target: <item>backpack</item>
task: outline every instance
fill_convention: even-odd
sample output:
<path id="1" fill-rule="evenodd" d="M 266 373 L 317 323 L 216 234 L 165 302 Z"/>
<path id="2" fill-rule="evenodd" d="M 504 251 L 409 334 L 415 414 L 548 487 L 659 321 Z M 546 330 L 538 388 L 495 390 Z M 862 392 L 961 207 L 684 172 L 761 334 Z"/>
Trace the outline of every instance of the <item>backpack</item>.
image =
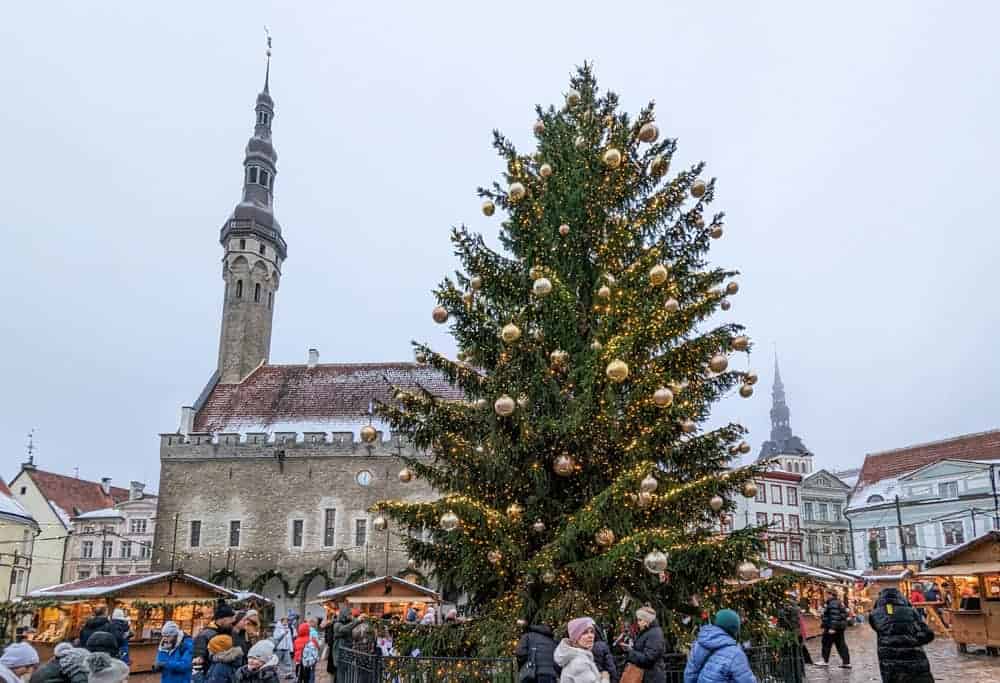
<path id="1" fill-rule="evenodd" d="M 310 638 L 303 648 L 301 659 L 302 666 L 309 668 L 314 666 L 319 659 L 319 650 L 314 640 Z"/>

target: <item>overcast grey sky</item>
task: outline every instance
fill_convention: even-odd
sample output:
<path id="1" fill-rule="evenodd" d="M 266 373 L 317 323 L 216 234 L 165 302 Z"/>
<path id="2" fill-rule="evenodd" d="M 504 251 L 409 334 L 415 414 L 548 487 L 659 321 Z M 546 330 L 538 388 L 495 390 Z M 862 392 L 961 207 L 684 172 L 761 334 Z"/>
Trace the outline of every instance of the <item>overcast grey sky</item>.
<path id="1" fill-rule="evenodd" d="M 761 383 L 754 399 L 724 401 L 715 415 L 747 424 L 755 450 L 767 436 L 772 346 L 778 344 L 794 429 L 827 467 L 859 465 L 866 452 L 1000 426 L 994 264 L 1000 243 L 996 218 L 1000 54 L 995 48 L 1000 6 L 993 2 L 766 3 L 648 2 L 500 3 L 178 2 L 18 2 L 7 7 L 0 28 L 3 278 L 0 290 L 0 445 L 5 479 L 15 475 L 28 429 L 38 428 L 38 464 L 54 471 L 158 482 L 158 432 L 176 430 L 179 406 L 193 401 L 216 362 L 222 289 L 218 229 L 239 198 L 242 154 L 263 76 L 263 24 L 274 32 L 275 143 L 279 154 L 276 207 L 290 250 L 276 307 L 272 362 L 304 362 L 308 346 L 318 346 L 325 362 L 408 360 L 413 336 L 453 348 L 430 318 L 430 288 L 455 265 L 447 235 L 450 226 L 464 221 L 494 237 L 499 221 L 481 216 L 474 188 L 496 178 L 501 166 L 488 143 L 495 126 L 527 148 L 535 103 L 559 102 L 574 64 L 593 59 L 601 85 L 618 91 L 631 112 L 653 97 L 662 133 L 680 139 L 679 163 L 702 159 L 720 180 L 715 206 L 728 212 L 728 231 L 713 251 L 712 261 L 744 271 L 730 316 L 750 327 Z"/>

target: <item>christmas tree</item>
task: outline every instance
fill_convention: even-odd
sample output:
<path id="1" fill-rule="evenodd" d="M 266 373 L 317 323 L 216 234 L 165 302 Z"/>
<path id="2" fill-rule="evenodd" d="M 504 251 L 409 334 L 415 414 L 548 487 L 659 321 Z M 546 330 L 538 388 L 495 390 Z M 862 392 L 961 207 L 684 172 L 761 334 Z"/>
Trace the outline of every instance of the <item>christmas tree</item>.
<path id="1" fill-rule="evenodd" d="M 509 654 L 521 620 L 559 626 L 582 614 L 612 623 L 642 604 L 654 605 L 664 630 L 682 645 L 718 607 L 741 609 L 750 635 L 760 635 L 784 588 L 778 580 L 751 581 L 764 546 L 759 527 L 723 534 L 722 516 L 733 512 L 736 495 L 754 495 L 756 468 L 732 468 L 733 461 L 749 449 L 739 424 L 705 430 L 710 407 L 731 390 L 750 397 L 756 376 L 734 368 L 734 355 L 750 350 L 740 325 L 711 321 L 738 289 L 735 271 L 709 267 L 706 257 L 712 239 L 723 236 L 723 214 L 708 215 L 716 182 L 702 179 L 704 163 L 670 174 L 676 140 L 660 138 L 651 102 L 634 120 L 619 110 L 615 93 L 600 93 L 589 65 L 576 71 L 562 107 L 537 108 L 536 152 L 525 156 L 497 131 L 493 145 L 507 164 L 503 182 L 479 190 L 485 216 L 504 211 L 498 252 L 465 227 L 453 231 L 452 240 L 464 270 L 437 287 L 433 320 L 450 325 L 460 352 L 455 360 L 415 343 L 417 360 L 436 369 L 464 391 L 465 401 L 442 401 L 427 392 L 396 392 L 397 402 L 379 408 L 392 427 L 432 454 L 430 459 L 405 458 L 399 478 L 423 477 L 442 495 L 432 503 L 381 501 L 377 512 L 397 522 L 412 559 L 430 570 L 443 587 L 466 592 L 477 617 L 450 635 L 430 635 L 434 654 Z"/>

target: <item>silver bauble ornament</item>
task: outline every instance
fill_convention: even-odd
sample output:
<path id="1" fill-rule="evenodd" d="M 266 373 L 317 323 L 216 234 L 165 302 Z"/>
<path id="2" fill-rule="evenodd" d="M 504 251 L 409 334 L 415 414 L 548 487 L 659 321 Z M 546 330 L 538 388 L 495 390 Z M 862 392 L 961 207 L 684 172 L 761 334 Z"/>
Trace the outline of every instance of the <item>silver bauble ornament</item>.
<path id="1" fill-rule="evenodd" d="M 552 290 L 552 283 L 548 278 L 540 277 L 534 281 L 532 289 L 535 296 L 542 297 L 548 295 Z"/>
<path id="2" fill-rule="evenodd" d="M 519 327 L 513 323 L 508 323 L 501 329 L 501 337 L 504 342 L 511 344 L 517 341 L 521 335 L 521 331 Z"/>
<path id="3" fill-rule="evenodd" d="M 512 201 L 518 201 L 524 197 L 526 193 L 526 189 L 522 183 L 518 182 L 515 182 L 510 185 L 509 192 L 509 196 Z"/>
<path id="4" fill-rule="evenodd" d="M 504 417 L 509 416 L 514 412 L 516 405 L 514 400 L 508 395 L 504 394 L 495 401 L 494 405 L 494 409 L 497 415 Z"/>
<path id="5" fill-rule="evenodd" d="M 667 554 L 659 550 L 654 550 L 647 554 L 643 561 L 644 566 L 647 571 L 653 574 L 659 574 L 665 571 L 668 565 L 668 558 Z"/>
<path id="6" fill-rule="evenodd" d="M 441 324 L 447 322 L 449 315 L 448 311 L 444 307 L 439 305 L 435 307 L 432 311 L 432 318 L 436 323 Z"/>
<path id="7" fill-rule="evenodd" d="M 699 198 L 703 197 L 706 191 L 707 187 L 704 181 L 699 179 L 694 182 L 691 186 L 690 191 L 691 195 L 695 198 Z"/>
<path id="8" fill-rule="evenodd" d="M 494 215 L 495 211 L 495 205 L 493 201 L 489 200 L 485 200 L 482 204 L 482 211 L 484 215 L 488 217 Z"/>
<path id="9" fill-rule="evenodd" d="M 545 163 L 540 166 L 539 171 L 539 175 L 543 178 L 547 178 L 551 176 L 553 172 L 552 165 Z"/>
<path id="10" fill-rule="evenodd" d="M 679 308 L 679 302 L 675 298 L 671 297 L 665 302 L 664 307 L 667 312 L 672 314 L 678 312 Z"/>
<path id="11" fill-rule="evenodd" d="M 663 284 L 667 281 L 669 274 L 668 269 L 662 264 L 657 264 L 650 269 L 649 274 L 650 283 L 654 286 L 659 286 Z"/>
<path id="12" fill-rule="evenodd" d="M 629 375 L 629 367 L 624 361 L 617 359 L 610 361 L 606 368 L 606 375 L 613 383 L 620 383 L 626 380 Z"/>
<path id="13" fill-rule="evenodd" d="M 646 143 L 651 143 L 657 141 L 659 134 L 659 130 L 655 123 L 647 122 L 639 129 L 638 136 L 639 140 Z"/>
<path id="14" fill-rule="evenodd" d="M 672 404 L 674 397 L 673 393 L 669 388 L 661 387 L 654 391 L 653 400 L 656 405 L 660 407 L 667 407 Z"/>
<path id="15" fill-rule="evenodd" d="M 376 531 L 385 531 L 388 527 L 388 522 L 384 516 L 379 515 L 374 518 L 372 523 L 373 527 Z"/>
<path id="16" fill-rule="evenodd" d="M 709 361 L 709 367 L 713 372 L 718 373 L 724 372 L 728 366 L 728 360 L 724 354 L 715 354 Z"/>
<path id="17" fill-rule="evenodd" d="M 459 517 L 452 511 L 447 511 L 440 517 L 440 525 L 443 530 L 448 531 L 453 531 L 459 527 L 460 523 Z"/>
<path id="18" fill-rule="evenodd" d="M 712 510 L 717 512 L 722 509 L 725 502 L 721 496 L 715 495 L 709 500 L 709 505 Z"/>
<path id="19" fill-rule="evenodd" d="M 640 491 L 651 493 L 656 491 L 658 487 L 658 480 L 651 475 L 647 475 L 640 481 Z"/>
<path id="20" fill-rule="evenodd" d="M 370 425 L 364 425 L 360 431 L 360 436 L 362 441 L 369 444 L 375 442 L 378 436 L 376 428 Z"/>

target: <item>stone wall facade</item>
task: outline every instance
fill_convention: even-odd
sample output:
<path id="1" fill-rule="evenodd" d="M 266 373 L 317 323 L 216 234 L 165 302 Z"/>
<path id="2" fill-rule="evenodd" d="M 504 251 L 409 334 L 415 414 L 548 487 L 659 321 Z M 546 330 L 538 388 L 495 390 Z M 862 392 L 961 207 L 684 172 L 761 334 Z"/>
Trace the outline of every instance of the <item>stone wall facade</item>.
<path id="1" fill-rule="evenodd" d="M 152 564 L 154 571 L 180 567 L 189 573 L 264 594 L 275 602 L 280 613 L 291 607 L 305 613 L 322 609 L 307 604 L 320 590 L 365 576 L 389 574 L 420 574 L 409 568 L 399 530 L 391 527 L 388 533 L 373 530 L 371 506 L 382 499 L 421 501 L 437 497 L 427 483 L 417 479 L 404 483 L 397 477 L 402 464 L 396 455 L 416 453 L 399 439 L 376 442 L 372 447 L 354 440 L 351 433 L 319 433 L 295 434 L 161 434 L 161 466 L 158 517 Z"/>

